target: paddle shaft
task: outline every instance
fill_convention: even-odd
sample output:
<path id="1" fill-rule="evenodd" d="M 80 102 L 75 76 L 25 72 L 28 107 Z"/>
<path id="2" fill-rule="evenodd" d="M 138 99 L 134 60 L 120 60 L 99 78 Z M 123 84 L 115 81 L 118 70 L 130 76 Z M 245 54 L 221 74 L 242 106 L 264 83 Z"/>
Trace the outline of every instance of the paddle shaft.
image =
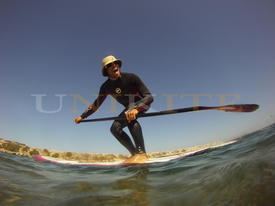
<path id="1" fill-rule="evenodd" d="M 237 105 L 230 105 L 211 107 L 202 106 L 183 108 L 171 110 L 166 110 L 158 112 L 144 113 L 139 113 L 137 116 L 137 118 L 148 117 L 165 115 L 172 114 L 180 113 L 197 111 L 206 110 L 218 110 L 228 112 L 252 112 L 259 108 L 259 105 L 255 104 L 241 104 Z M 83 122 L 96 122 L 100 121 L 117 120 L 122 120 L 127 118 L 125 116 L 123 117 L 116 116 L 116 117 L 99 118 L 95 119 L 91 119 L 81 120 L 80 123 Z"/>

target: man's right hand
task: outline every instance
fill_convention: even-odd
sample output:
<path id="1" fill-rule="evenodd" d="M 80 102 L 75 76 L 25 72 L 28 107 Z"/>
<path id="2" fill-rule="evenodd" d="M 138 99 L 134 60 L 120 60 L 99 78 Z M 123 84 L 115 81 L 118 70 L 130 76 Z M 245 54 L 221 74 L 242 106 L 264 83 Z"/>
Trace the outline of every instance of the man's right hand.
<path id="1" fill-rule="evenodd" d="M 80 123 L 78 122 L 84 119 L 80 116 L 78 118 L 77 116 L 74 120 L 74 123 L 76 124 Z"/>

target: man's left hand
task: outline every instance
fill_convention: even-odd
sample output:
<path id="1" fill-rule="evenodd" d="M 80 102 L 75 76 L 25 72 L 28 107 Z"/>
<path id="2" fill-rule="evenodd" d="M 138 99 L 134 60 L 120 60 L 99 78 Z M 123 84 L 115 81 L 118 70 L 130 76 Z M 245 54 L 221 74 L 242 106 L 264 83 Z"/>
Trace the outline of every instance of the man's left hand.
<path id="1" fill-rule="evenodd" d="M 129 111 L 126 113 L 126 118 L 129 123 L 133 120 L 135 120 L 137 116 L 138 112 L 138 110 L 137 109 L 133 109 Z"/>

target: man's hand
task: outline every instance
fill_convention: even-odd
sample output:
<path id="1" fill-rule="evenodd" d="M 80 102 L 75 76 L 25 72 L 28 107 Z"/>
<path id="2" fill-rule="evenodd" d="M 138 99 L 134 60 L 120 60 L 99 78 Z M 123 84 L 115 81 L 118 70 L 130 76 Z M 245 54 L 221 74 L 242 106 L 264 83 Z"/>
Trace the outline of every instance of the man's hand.
<path id="1" fill-rule="evenodd" d="M 81 116 L 78 116 L 80 117 L 76 117 L 74 120 L 74 123 L 77 124 L 79 123 L 79 121 L 83 120 Z"/>
<path id="2" fill-rule="evenodd" d="M 135 120 L 138 113 L 138 110 L 137 109 L 133 109 L 129 111 L 126 113 L 126 119 L 127 119 L 129 123 L 133 120 Z"/>

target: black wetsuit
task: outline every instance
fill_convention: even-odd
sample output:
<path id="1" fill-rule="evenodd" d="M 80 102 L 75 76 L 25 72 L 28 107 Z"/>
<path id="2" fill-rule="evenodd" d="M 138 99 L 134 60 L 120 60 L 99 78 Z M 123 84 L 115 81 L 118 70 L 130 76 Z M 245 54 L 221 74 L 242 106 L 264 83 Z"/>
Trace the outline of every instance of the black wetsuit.
<path id="1" fill-rule="evenodd" d="M 97 98 L 81 116 L 84 119 L 95 112 L 100 106 L 108 95 L 112 96 L 120 103 L 126 108 L 119 116 L 125 116 L 125 112 L 132 109 L 136 109 L 140 112 L 144 112 L 149 109 L 150 105 L 153 101 L 153 97 L 147 88 L 138 76 L 134 74 L 128 73 L 121 73 L 121 77 L 116 80 L 108 80 L 102 84 L 99 94 Z M 124 120 L 115 120 L 111 127 L 111 131 L 114 136 L 118 139 L 118 141 L 128 149 L 132 155 L 139 153 L 146 153 L 145 149 L 143 137 L 141 127 L 137 120 L 134 120 L 129 123 L 126 119 Z M 122 129 L 127 126 L 128 126 L 130 132 L 133 137 L 136 146 L 135 147 L 130 138 Z"/>

